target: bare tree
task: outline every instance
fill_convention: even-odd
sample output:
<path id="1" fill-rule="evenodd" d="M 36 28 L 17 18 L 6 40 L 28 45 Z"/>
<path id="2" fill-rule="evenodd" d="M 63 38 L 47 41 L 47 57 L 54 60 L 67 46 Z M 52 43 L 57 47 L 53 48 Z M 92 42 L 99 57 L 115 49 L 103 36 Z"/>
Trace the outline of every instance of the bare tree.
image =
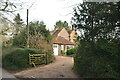
<path id="1" fill-rule="evenodd" d="M 14 12 L 22 9 L 22 2 L 20 3 L 19 4 L 14 2 L 14 1 L 7 0 L 5 1 L 1 1 L 0 4 L 0 11 L 7 12 Z"/>

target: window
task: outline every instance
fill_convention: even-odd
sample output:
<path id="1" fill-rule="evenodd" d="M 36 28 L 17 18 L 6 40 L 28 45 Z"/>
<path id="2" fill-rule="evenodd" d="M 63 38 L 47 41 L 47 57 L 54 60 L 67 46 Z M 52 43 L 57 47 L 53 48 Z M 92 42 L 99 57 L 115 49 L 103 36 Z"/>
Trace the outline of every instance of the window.
<path id="1" fill-rule="evenodd" d="M 53 48 L 57 48 L 57 44 L 53 44 Z"/>
<path id="2" fill-rule="evenodd" d="M 67 45 L 67 50 L 70 50 L 68 49 L 73 48 L 73 46 L 71 45 Z"/>
<path id="3" fill-rule="evenodd" d="M 69 48 L 71 47 L 67 46 L 67 50 L 71 49 Z"/>
<path id="4" fill-rule="evenodd" d="M 60 36 L 62 37 L 66 39 L 68 38 L 65 36 Z"/>

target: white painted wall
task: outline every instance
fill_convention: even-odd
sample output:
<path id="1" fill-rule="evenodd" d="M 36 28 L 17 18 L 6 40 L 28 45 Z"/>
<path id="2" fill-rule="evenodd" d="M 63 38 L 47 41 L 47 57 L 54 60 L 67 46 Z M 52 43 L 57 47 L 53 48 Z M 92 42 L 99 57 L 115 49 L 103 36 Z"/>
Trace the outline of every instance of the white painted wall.
<path id="1" fill-rule="evenodd" d="M 61 45 L 61 50 L 64 50 L 64 45 Z"/>
<path id="2" fill-rule="evenodd" d="M 53 51 L 55 56 L 59 55 L 58 54 L 58 44 L 53 44 Z"/>

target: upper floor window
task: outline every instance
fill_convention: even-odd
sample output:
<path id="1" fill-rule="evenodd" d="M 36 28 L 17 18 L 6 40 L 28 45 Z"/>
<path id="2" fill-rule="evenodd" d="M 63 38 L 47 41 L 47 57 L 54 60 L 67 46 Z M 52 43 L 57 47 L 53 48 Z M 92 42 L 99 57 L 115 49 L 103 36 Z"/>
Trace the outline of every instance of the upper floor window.
<path id="1" fill-rule="evenodd" d="M 65 36 L 60 36 L 62 37 L 66 39 L 68 38 Z"/>

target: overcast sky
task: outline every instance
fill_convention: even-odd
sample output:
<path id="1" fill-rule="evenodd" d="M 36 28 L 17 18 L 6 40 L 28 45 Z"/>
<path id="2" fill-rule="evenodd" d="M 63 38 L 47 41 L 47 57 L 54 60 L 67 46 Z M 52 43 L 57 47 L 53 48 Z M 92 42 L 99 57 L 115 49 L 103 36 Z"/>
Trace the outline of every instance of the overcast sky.
<path id="1" fill-rule="evenodd" d="M 80 3 L 82 3 L 82 0 L 20 0 L 23 1 L 25 3 L 27 3 L 27 8 L 26 5 L 24 9 L 20 11 L 20 14 L 22 18 L 24 21 L 25 23 L 26 21 L 26 9 L 29 8 L 29 22 L 31 21 L 35 21 L 39 20 L 40 21 L 44 21 L 47 27 L 47 29 L 51 30 L 53 29 L 56 22 L 57 21 L 59 20 L 66 21 L 70 24 L 68 25 L 72 25 L 70 23 L 72 15 L 73 7 Z M 30 9 L 29 7 L 32 5 L 32 6 Z M 33 5 L 31 4 L 34 3 Z"/>

